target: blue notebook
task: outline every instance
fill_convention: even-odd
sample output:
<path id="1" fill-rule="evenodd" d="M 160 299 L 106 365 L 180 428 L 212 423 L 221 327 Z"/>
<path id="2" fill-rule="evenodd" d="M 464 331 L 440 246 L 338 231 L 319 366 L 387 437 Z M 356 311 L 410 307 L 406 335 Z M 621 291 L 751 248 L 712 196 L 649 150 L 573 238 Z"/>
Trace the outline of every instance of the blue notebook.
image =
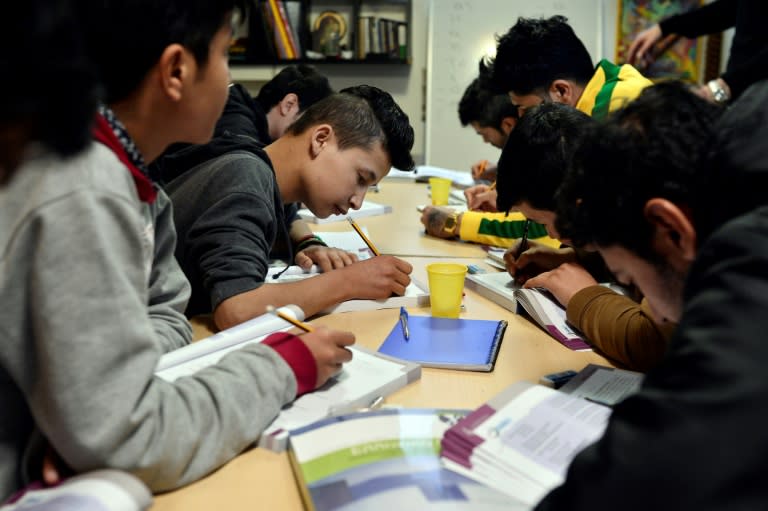
<path id="1" fill-rule="evenodd" d="M 429 316 L 410 316 L 408 320 L 409 337 L 407 341 L 399 320 L 379 349 L 381 353 L 405 360 L 416 362 L 425 367 L 443 368 L 487 372 L 492 371 L 507 325 L 506 321 L 436 318 Z"/>

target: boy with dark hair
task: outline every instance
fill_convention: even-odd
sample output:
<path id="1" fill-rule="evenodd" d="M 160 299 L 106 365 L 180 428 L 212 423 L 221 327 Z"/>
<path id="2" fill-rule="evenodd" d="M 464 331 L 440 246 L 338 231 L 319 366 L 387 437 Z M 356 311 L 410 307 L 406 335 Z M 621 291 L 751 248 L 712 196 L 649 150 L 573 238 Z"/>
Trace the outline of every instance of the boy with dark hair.
<path id="1" fill-rule="evenodd" d="M 602 59 L 595 68 L 587 49 L 563 16 L 553 16 L 549 18 L 519 18 L 516 24 L 498 40 L 496 58 L 481 66 L 481 74 L 487 76 L 491 87 L 503 93 L 508 93 L 520 116 L 529 108 L 545 102 L 555 102 L 567 104 L 595 118 L 602 118 L 609 112 L 622 107 L 637 96 L 643 88 L 652 84 L 630 65 L 618 66 Z"/>
<path id="2" fill-rule="evenodd" d="M 68 1 L 58 0 L 49 3 L 38 0 L 27 2 L 15 2 L 8 5 L 10 11 L 4 14 L 0 31 L 0 67 L 7 75 L 0 83 L 0 185 L 6 183 L 23 160 L 31 144 L 39 143 L 63 157 L 72 155 L 83 149 L 90 140 L 90 129 L 97 102 L 95 74 L 87 60 Z M 50 87 L 55 79 L 56 87 Z"/>
<path id="3" fill-rule="evenodd" d="M 182 314 L 190 288 L 173 257 L 175 239 L 167 197 L 149 181 L 143 161 L 154 159 L 172 141 L 206 142 L 225 102 L 228 82 L 228 50 L 235 0 L 214 2 L 206 0 L 78 0 L 80 26 L 70 33 L 83 36 L 109 102 L 99 109 L 93 142 L 78 154 L 63 159 L 45 148 L 29 153 L 7 187 L 0 191 L 0 248 L 3 253 L 0 292 L 3 341 L 0 353 L 0 400 L 4 418 L 0 434 L 0 499 L 40 476 L 42 460 L 59 460 L 58 468 L 44 473 L 47 483 L 70 470 L 81 472 L 105 467 L 123 469 L 139 477 L 154 491 L 170 490 L 200 478 L 249 447 L 284 404 L 324 383 L 352 354 L 343 347 L 354 342 L 351 334 L 319 329 L 302 337 L 281 333 L 227 355 L 214 366 L 172 383 L 153 377 L 161 353 L 189 342 L 192 330 Z M 3 46 L 3 51 L 19 51 L 15 46 Z M 142 28 L 141 37 L 135 37 L 136 26 Z"/>
<path id="4" fill-rule="evenodd" d="M 510 247 L 524 232 L 526 219 L 520 213 L 498 213 L 495 207 L 495 191 L 486 185 L 476 185 L 465 190 L 469 211 L 457 212 L 448 207 L 427 206 L 422 213 L 421 220 L 428 235 L 447 239 L 457 238 L 466 241 L 502 247 Z M 516 109 L 506 94 L 496 94 L 483 86 L 480 78 L 476 78 L 467 88 L 459 104 L 459 117 L 463 126 L 471 125 L 484 141 L 500 149 L 504 146 L 517 121 Z M 553 240 L 546 238 L 546 232 L 542 225 L 534 224 L 529 227 L 528 235 L 533 239 L 550 244 Z M 477 180 L 476 171 L 480 164 L 474 164 L 473 175 Z M 492 178 L 496 177 L 496 164 L 492 168 Z M 493 207 L 488 204 L 492 197 Z"/>
<path id="5" fill-rule="evenodd" d="M 260 140 L 266 145 L 279 138 L 296 119 L 302 113 L 310 106 L 333 93 L 333 91 L 327 78 L 319 73 L 312 65 L 300 64 L 285 67 L 274 77 L 260 88 L 258 94 L 255 98 L 266 118 L 268 130 L 266 134 L 260 129 Z"/>
<path id="6" fill-rule="evenodd" d="M 504 255 L 508 271 L 526 286 L 547 288 L 566 308 L 567 319 L 585 335 L 597 349 L 617 364 L 636 370 L 644 371 L 653 367 L 662 356 L 674 325 L 656 325 L 646 306 L 597 283 L 610 278 L 597 254 L 573 250 L 565 246 L 555 249 L 532 242 L 519 258 L 516 246 Z M 552 103 L 533 108 L 521 119 L 503 151 L 499 161 L 498 204 L 500 210 L 516 209 L 532 220 L 545 225 L 551 237 L 569 243 L 555 228 L 555 193 L 563 180 L 582 132 L 593 122 L 589 116 L 567 105 Z M 612 217 L 608 215 L 600 221 L 612 223 Z"/>
<path id="7" fill-rule="evenodd" d="M 715 124 L 704 100 L 686 91 L 658 90 L 659 98 L 641 97 L 623 112 L 592 131 L 576 155 L 574 168 L 561 192 L 562 229 L 580 243 L 595 244 L 610 267 L 622 280 L 636 283 L 652 304 L 656 315 L 680 322 L 662 362 L 646 376 L 639 392 L 615 407 L 602 438 L 573 458 L 564 484 L 552 491 L 535 509 L 616 509 L 687 509 L 707 510 L 764 508 L 768 495 L 763 475 L 768 448 L 764 425 L 768 419 L 768 379 L 764 378 L 768 355 L 765 332 L 768 327 L 768 285 L 765 268 L 768 263 L 768 208 L 764 191 L 768 182 L 768 85 L 764 81 L 748 89 Z M 712 137 L 692 148 L 702 131 L 709 131 Z M 610 224 L 594 222 L 608 212 L 615 220 Z M 742 197 L 741 190 L 756 191 Z"/>
<path id="8" fill-rule="evenodd" d="M 262 313 L 267 305 L 279 306 L 294 302 L 309 316 L 348 299 L 383 299 L 394 293 L 402 296 L 410 280 L 411 265 L 388 255 L 357 263 L 355 255 L 327 247 L 297 215 L 297 203 L 303 203 L 320 218 L 360 208 L 367 189 L 384 177 L 392 166 L 408 170 L 414 166 L 410 152 L 414 134 L 407 117 L 387 93 L 373 87 L 362 86 L 343 90 L 312 105 L 289 127 L 284 135 L 262 150 L 248 137 L 256 128 L 252 118 L 248 123 L 243 116 L 238 130 L 222 134 L 205 145 L 188 148 L 180 165 L 190 169 L 166 185 L 174 204 L 179 240 L 176 256 L 192 285 L 192 296 L 186 314 L 212 313 L 219 329 L 235 325 Z M 316 263 L 324 272 L 315 278 L 273 285 L 267 281 L 268 262 L 278 256 L 306 268 Z M 228 114 L 241 99 L 231 93 L 228 107 L 219 124 L 230 122 Z"/>

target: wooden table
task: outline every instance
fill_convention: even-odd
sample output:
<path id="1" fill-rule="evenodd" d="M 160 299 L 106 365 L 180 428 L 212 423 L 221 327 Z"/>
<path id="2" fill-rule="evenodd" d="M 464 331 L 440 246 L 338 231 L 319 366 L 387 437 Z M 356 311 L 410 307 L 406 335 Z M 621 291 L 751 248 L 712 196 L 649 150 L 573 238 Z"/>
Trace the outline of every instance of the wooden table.
<path id="1" fill-rule="evenodd" d="M 562 346 L 529 321 L 466 289 L 464 317 L 482 319 L 506 319 L 509 323 L 494 370 L 491 374 L 424 368 L 420 379 L 388 397 L 384 404 L 417 407 L 475 408 L 513 382 L 521 380 L 537 381 L 541 375 L 571 369 L 580 369 L 588 363 L 607 364 L 606 360 L 593 352 L 573 352 Z M 174 492 L 157 496 L 153 509 L 159 511 L 182 510 L 186 511 L 220 509 L 229 511 L 257 509 L 288 511 L 304 509 L 298 491 L 286 453 L 277 454 L 261 449 L 251 449 L 206 478 Z M 390 309 L 326 315 L 315 319 L 310 322 L 355 332 L 358 344 L 376 350 L 397 321 L 398 310 Z M 414 267 L 414 277 L 426 283 L 426 264 L 442 258 L 405 257 Z M 455 262 L 472 263 L 490 269 L 477 258 L 456 258 Z M 409 309 L 410 314 L 429 314 L 428 308 Z M 205 325 L 197 323 L 197 335 L 205 335 Z"/>
<path id="2" fill-rule="evenodd" d="M 356 220 L 359 225 L 367 227 L 371 239 L 381 253 L 402 256 L 451 257 L 480 258 L 486 257 L 481 245 L 438 238 L 425 234 L 424 227 L 420 222 L 421 213 L 417 209 L 418 205 L 430 204 L 427 185 L 423 183 L 416 183 L 399 180 L 384 180 L 379 184 L 380 192 L 367 194 L 366 199 L 377 203 L 391 205 L 394 211 L 389 214 L 361 218 Z M 348 231 L 350 227 L 346 221 L 321 224 L 310 224 L 313 230 L 320 233 L 324 231 Z"/>

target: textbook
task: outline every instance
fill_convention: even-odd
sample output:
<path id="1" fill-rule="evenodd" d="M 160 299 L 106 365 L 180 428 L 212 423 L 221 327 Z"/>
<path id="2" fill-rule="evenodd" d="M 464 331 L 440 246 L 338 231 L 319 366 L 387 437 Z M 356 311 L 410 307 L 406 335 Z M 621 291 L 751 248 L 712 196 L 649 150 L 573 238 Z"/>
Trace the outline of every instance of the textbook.
<path id="1" fill-rule="evenodd" d="M 509 497 L 460 474 L 447 470 L 441 465 L 439 456 L 440 440 L 447 428 L 458 420 L 467 411 L 428 409 L 383 409 L 329 418 L 295 431 L 291 435 L 289 456 L 307 510 L 318 511 L 344 510 L 367 511 L 403 511 L 433 509 L 460 511 L 515 509 L 510 506 Z"/>
<path id="2" fill-rule="evenodd" d="M 285 450 L 290 430 L 329 416 L 368 406 L 411 382 L 420 379 L 422 369 L 416 364 L 396 359 L 356 346 L 350 346 L 353 356 L 351 361 L 343 365 L 342 370 L 322 387 L 297 399 L 284 407 L 276 418 L 264 431 L 258 441 L 258 445 L 276 451 Z M 291 324 L 273 314 L 265 314 L 202 340 L 165 354 L 161 358 L 154 374 L 168 381 L 193 374 L 215 363 L 225 355 L 249 344 L 261 342 L 269 334 L 294 328 Z M 304 317 L 303 312 L 297 306 L 287 306 L 278 309 L 301 321 Z"/>
<path id="3" fill-rule="evenodd" d="M 611 411 L 609 407 L 546 387 L 525 382 L 520 382 L 510 386 L 459 421 L 445 432 L 441 444 L 443 461 L 447 468 L 505 493 L 519 505 L 533 507 L 551 490 L 563 482 L 570 462 L 585 447 L 596 441 L 604 433 Z"/>
<path id="4" fill-rule="evenodd" d="M 543 329 L 551 336 L 569 349 L 577 351 L 592 350 L 586 339 L 578 332 L 568 324 L 565 310 L 549 293 L 535 288 L 529 289 L 521 288 L 506 271 L 497 273 L 471 274 L 466 276 L 465 285 L 479 294 L 510 310 L 519 314 L 524 311 Z"/>
<path id="5" fill-rule="evenodd" d="M 347 300 L 324 310 L 323 314 L 382 309 L 405 307 L 424 307 L 430 304 L 428 286 L 412 278 L 403 296 L 392 296 L 382 300 L 360 299 Z M 292 265 L 276 279 L 272 278 L 286 268 L 269 268 L 267 275 L 266 282 L 272 284 L 286 283 L 313 277 L 321 273 L 318 267 L 314 265 L 309 270 L 305 270 L 298 266 Z"/>
<path id="6" fill-rule="evenodd" d="M 402 324 L 398 321 L 379 349 L 380 353 L 417 363 L 425 367 L 429 367 L 487 372 L 492 372 L 507 325 L 506 321 L 467 319 L 437 318 L 430 316 L 411 316 L 407 320 L 409 339 L 405 338 Z"/>
<path id="7" fill-rule="evenodd" d="M 325 218 L 318 218 L 307 208 L 298 209 L 298 216 L 307 222 L 321 224 L 333 222 L 346 221 L 348 215 L 354 219 L 372 216 L 384 215 L 392 212 L 392 206 L 377 203 L 369 201 L 364 201 L 359 209 L 350 209 L 345 215 L 331 215 Z"/>
<path id="8" fill-rule="evenodd" d="M 644 373 L 593 364 L 589 364 L 574 376 L 564 385 L 560 387 L 559 391 L 607 406 L 612 406 L 638 391 L 644 378 Z"/>
<path id="9" fill-rule="evenodd" d="M 22 494 L 11 503 L 0 503 L 0 511 L 67 510 L 92 511 L 142 511 L 150 508 L 153 500 L 149 490 L 142 481 L 132 474 L 112 469 L 100 469 L 67 478 L 57 485 L 49 487 L 37 487 L 39 483 L 24 490 Z"/>
<path id="10" fill-rule="evenodd" d="M 413 179 L 417 182 L 428 182 L 429 177 L 439 177 L 449 179 L 452 181 L 453 186 L 464 188 L 470 187 L 476 184 L 469 171 L 452 170 L 434 166 L 424 165 L 420 165 L 415 167 L 415 171 L 402 171 L 393 168 L 385 179 L 400 179 L 404 178 L 409 179 Z"/>

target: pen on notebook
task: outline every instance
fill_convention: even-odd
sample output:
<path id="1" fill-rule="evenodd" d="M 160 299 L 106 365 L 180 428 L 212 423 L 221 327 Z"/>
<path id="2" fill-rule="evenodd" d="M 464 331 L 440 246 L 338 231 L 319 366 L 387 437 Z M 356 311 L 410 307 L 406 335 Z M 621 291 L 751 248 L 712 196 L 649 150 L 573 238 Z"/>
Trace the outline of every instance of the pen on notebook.
<path id="1" fill-rule="evenodd" d="M 401 306 L 399 318 L 404 337 L 407 342 L 410 336 L 409 332 L 408 321 L 408 314 L 405 308 Z"/>
<path id="2" fill-rule="evenodd" d="M 374 256 L 378 256 L 381 254 L 371 241 L 360 228 L 351 216 L 347 216 L 347 219 L 353 228 L 362 239 L 374 255 Z"/>
<path id="3" fill-rule="evenodd" d="M 286 314 L 280 310 L 269 304 L 266 308 L 266 312 L 273 314 L 290 323 L 296 327 L 306 332 L 312 332 L 314 331 L 313 327 L 290 316 Z"/>
<path id="4" fill-rule="evenodd" d="M 523 230 L 523 232 L 519 246 L 515 258 L 519 258 L 528 247 L 528 237 L 529 229 L 531 221 L 528 219 L 526 219 Z"/>

